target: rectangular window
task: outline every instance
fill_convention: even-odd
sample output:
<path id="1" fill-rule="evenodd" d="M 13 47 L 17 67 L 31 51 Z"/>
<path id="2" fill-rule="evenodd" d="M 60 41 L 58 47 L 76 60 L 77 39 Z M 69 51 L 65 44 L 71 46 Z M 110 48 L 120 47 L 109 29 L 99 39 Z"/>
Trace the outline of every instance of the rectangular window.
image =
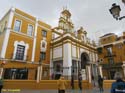
<path id="1" fill-rule="evenodd" d="M 97 48 L 98 55 L 99 54 L 103 53 L 102 52 L 102 48 Z"/>
<path id="2" fill-rule="evenodd" d="M 107 48 L 107 52 L 109 56 L 112 55 L 112 49 L 113 48 L 109 47 Z"/>
<path id="3" fill-rule="evenodd" d="M 47 37 L 47 31 L 43 30 L 42 31 L 42 36 Z"/>
<path id="4" fill-rule="evenodd" d="M 14 31 L 15 31 L 19 32 L 20 30 L 21 25 L 21 21 L 20 20 L 16 20 L 15 22 Z"/>
<path id="5" fill-rule="evenodd" d="M 44 52 L 40 52 L 40 58 L 41 60 L 45 60 L 46 56 L 46 53 Z"/>
<path id="6" fill-rule="evenodd" d="M 6 79 L 21 79 L 19 80 L 25 79 L 23 80 L 28 79 L 28 69 L 26 68 L 6 68 L 4 72 L 4 76 L 3 74 L 5 80 Z"/>
<path id="7" fill-rule="evenodd" d="M 32 25 L 28 25 L 27 34 L 27 35 L 32 36 L 33 32 L 33 26 Z"/>
<path id="8" fill-rule="evenodd" d="M 24 58 L 24 56 L 25 46 L 19 45 L 17 47 L 15 59 L 19 60 L 23 60 Z"/>

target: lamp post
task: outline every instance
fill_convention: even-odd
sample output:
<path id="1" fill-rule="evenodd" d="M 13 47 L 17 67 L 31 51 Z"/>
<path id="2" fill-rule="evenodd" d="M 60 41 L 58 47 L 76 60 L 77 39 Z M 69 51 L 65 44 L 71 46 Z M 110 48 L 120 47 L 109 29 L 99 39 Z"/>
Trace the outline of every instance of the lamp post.
<path id="1" fill-rule="evenodd" d="M 125 0 L 123 0 L 122 1 L 125 5 Z"/>
<path id="2" fill-rule="evenodd" d="M 121 19 L 125 18 L 125 16 L 120 16 L 120 13 L 121 9 L 119 5 L 116 5 L 116 3 L 113 3 L 111 9 L 109 9 L 109 10 L 113 17 L 114 18 L 117 20 L 123 20 Z M 121 0 L 123 1 L 121 2 L 125 4 L 125 0 Z"/>

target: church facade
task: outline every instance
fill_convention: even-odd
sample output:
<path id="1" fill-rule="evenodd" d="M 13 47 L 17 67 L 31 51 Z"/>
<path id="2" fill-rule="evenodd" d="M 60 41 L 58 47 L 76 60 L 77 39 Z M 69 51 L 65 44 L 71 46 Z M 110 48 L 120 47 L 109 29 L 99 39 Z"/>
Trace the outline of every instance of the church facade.
<path id="1" fill-rule="evenodd" d="M 97 62 L 98 58 L 96 50 L 96 46 L 94 42 L 95 41 L 90 41 L 90 40 L 87 36 L 87 31 L 84 30 L 83 27 L 80 28 L 76 31 L 75 32 L 74 25 L 71 19 L 71 14 L 68 9 L 63 9 L 63 11 L 62 11 L 58 22 L 58 26 L 52 29 L 52 36 L 51 45 L 51 49 L 50 56 L 51 54 L 50 63 L 50 68 L 52 68 L 50 71 L 50 72 L 52 75 L 54 74 L 56 80 L 61 75 L 65 76 L 65 78 L 70 79 L 73 74 L 76 80 L 77 78 L 79 70 L 80 71 L 84 80 L 89 79 L 91 79 L 91 76 L 94 75 L 96 76 L 98 74 L 97 67 Z"/>

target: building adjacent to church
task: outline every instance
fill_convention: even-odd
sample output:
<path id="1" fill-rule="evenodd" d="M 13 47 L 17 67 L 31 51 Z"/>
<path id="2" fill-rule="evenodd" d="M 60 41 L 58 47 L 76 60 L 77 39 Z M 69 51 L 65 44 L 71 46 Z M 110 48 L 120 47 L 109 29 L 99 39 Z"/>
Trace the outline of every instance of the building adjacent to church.
<path id="1" fill-rule="evenodd" d="M 51 32 L 51 26 L 41 21 L 35 17 L 24 12 L 20 10 L 15 8 L 11 8 L 6 14 L 0 21 L 0 58 L 1 66 L 4 67 L 4 70 L 0 70 L 4 72 L 3 77 L 6 79 L 30 79 L 30 80 L 38 78 L 39 79 L 41 79 L 41 76 L 45 72 L 46 76 L 42 78 L 48 78 L 49 73 L 48 72 L 50 71 L 43 71 L 43 73 L 42 72 L 41 70 L 44 70 L 44 66 L 46 67 L 47 65 L 49 68 L 50 60 L 50 50 Z M 41 65 L 43 68 L 39 67 L 37 67 Z M 2 63 L 5 63 L 5 65 L 2 65 Z"/>
<path id="2" fill-rule="evenodd" d="M 124 67 L 125 63 L 125 32 L 123 32 L 123 35 L 119 36 L 115 35 L 117 34 L 111 33 L 105 34 L 104 36 L 100 37 L 99 44 L 100 42 L 100 44 L 97 49 L 99 58 L 99 63 L 102 67 L 103 75 L 104 76 L 108 79 L 114 79 L 114 76 L 115 72 L 119 71 L 123 73 L 125 76 L 125 65 Z"/>

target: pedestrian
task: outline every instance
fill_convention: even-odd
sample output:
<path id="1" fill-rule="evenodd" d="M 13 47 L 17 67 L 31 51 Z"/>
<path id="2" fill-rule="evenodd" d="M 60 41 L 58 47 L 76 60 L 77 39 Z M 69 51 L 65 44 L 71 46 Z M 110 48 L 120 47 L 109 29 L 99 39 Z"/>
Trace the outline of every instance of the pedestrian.
<path id="1" fill-rule="evenodd" d="M 63 76 L 61 76 L 59 80 L 57 82 L 58 89 L 58 93 L 65 93 L 65 91 L 67 83 Z"/>
<path id="2" fill-rule="evenodd" d="M 1 77 L 0 82 L 0 93 L 2 93 L 3 83 L 3 79 Z"/>
<path id="3" fill-rule="evenodd" d="M 78 84 L 80 91 L 80 93 L 82 93 L 82 75 L 79 71 L 78 76 Z"/>
<path id="4" fill-rule="evenodd" d="M 72 71 L 71 80 L 71 85 L 72 93 L 74 93 L 74 87 L 75 89 L 74 84 L 74 70 Z"/>
<path id="5" fill-rule="evenodd" d="M 123 81 L 123 77 L 121 73 L 120 72 L 116 72 L 114 76 L 114 78 L 116 81 L 112 83 L 111 89 L 111 93 L 125 93 L 125 82 Z"/>
<path id="6" fill-rule="evenodd" d="M 98 77 L 98 86 L 100 90 L 100 92 L 103 92 L 103 79 L 100 74 Z"/>
<path id="7" fill-rule="evenodd" d="M 79 89 L 82 90 L 82 76 L 80 72 L 78 74 L 78 81 Z"/>
<path id="8" fill-rule="evenodd" d="M 93 74 L 92 77 L 92 87 L 95 87 L 95 80 Z"/>
<path id="9" fill-rule="evenodd" d="M 51 76 L 52 81 L 55 77 L 53 72 L 51 75 Z"/>

